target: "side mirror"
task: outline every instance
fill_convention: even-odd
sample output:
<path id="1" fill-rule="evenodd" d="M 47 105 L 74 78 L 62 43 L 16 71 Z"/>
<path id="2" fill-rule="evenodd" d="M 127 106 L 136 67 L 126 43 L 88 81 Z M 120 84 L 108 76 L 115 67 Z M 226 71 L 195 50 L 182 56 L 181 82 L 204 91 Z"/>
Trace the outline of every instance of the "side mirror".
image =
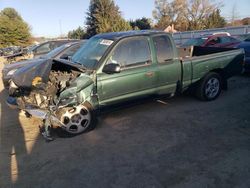
<path id="1" fill-rule="evenodd" d="M 106 64 L 103 69 L 103 72 L 108 74 L 119 73 L 120 73 L 121 69 L 120 65 L 115 63 L 109 63 L 111 64 Z"/>

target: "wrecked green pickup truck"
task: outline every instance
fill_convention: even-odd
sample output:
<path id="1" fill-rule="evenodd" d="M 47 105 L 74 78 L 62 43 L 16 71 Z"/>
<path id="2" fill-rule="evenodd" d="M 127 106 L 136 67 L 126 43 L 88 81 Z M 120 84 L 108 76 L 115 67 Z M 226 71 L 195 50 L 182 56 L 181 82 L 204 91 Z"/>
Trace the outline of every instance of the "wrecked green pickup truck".
<path id="1" fill-rule="evenodd" d="M 31 64 L 20 69 L 13 75 L 9 90 L 10 96 L 7 102 L 11 105 L 15 104 L 21 109 L 34 116 L 38 116 L 43 119 L 49 124 L 59 126 L 71 134 L 78 134 L 94 128 L 95 122 L 96 112 L 105 106 L 116 104 L 133 99 L 153 95 L 169 94 L 172 96 L 177 93 L 181 93 L 192 87 L 199 99 L 208 101 L 216 99 L 222 90 L 227 88 L 227 79 L 232 76 L 241 72 L 244 59 L 244 51 L 241 49 L 215 48 L 203 47 L 195 47 L 178 51 L 170 34 L 164 32 L 154 31 L 131 31 L 129 32 L 107 33 L 94 36 L 84 45 L 76 53 L 72 58 L 71 62 L 64 60 L 54 59 L 44 63 Z M 181 58 L 178 54 L 183 54 Z"/>

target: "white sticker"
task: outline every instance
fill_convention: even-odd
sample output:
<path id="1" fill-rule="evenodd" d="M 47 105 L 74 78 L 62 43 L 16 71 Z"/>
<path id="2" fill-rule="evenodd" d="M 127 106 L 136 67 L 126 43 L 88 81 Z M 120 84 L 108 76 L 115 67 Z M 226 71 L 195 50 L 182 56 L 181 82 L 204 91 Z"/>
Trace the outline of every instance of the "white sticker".
<path id="1" fill-rule="evenodd" d="M 101 45 L 105 45 L 109 46 L 114 42 L 111 40 L 103 39 L 100 43 Z"/>

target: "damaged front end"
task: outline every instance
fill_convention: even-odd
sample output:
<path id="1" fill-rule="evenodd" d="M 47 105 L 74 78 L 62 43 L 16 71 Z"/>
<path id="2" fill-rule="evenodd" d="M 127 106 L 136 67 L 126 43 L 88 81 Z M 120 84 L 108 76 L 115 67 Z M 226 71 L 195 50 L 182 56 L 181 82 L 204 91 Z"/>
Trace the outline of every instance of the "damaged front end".
<path id="1" fill-rule="evenodd" d="M 52 125 L 61 127 L 68 132 L 72 134 L 78 134 L 87 130 L 91 123 L 91 110 L 98 104 L 96 94 L 95 96 L 96 87 L 95 74 L 91 71 L 84 69 L 79 65 L 67 61 L 57 60 L 49 60 L 46 62 L 36 63 L 23 67 L 14 74 L 11 81 L 9 91 L 9 98 L 7 101 L 10 106 L 16 105 L 20 109 L 32 115 L 44 120 L 45 125 L 45 129 Z"/>

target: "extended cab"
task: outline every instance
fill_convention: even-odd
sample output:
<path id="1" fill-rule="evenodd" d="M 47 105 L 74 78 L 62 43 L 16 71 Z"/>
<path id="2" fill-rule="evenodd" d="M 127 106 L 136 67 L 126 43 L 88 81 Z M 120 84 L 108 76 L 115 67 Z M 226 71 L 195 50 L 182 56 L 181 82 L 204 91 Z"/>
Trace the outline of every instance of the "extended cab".
<path id="1" fill-rule="evenodd" d="M 144 96 L 181 93 L 192 87 L 195 91 L 198 98 L 208 101 L 216 99 L 219 95 L 222 89 L 227 87 L 227 79 L 232 76 L 242 71 L 242 63 L 244 59 L 244 50 L 238 49 L 199 47 L 177 50 L 170 34 L 164 32 L 152 31 L 133 31 L 129 32 L 124 32 L 100 34 L 93 37 L 80 48 L 72 58 L 72 62 L 56 59 L 50 60 L 46 63 L 41 63 L 31 64 L 16 71 L 11 81 L 9 90 L 10 94 L 8 101 L 10 105 L 16 104 L 20 108 L 32 115 L 38 116 L 44 119 L 48 119 L 54 125 L 60 126 L 70 133 L 75 134 L 81 133 L 94 128 L 95 122 L 96 111 L 102 107 L 142 97 Z"/>

